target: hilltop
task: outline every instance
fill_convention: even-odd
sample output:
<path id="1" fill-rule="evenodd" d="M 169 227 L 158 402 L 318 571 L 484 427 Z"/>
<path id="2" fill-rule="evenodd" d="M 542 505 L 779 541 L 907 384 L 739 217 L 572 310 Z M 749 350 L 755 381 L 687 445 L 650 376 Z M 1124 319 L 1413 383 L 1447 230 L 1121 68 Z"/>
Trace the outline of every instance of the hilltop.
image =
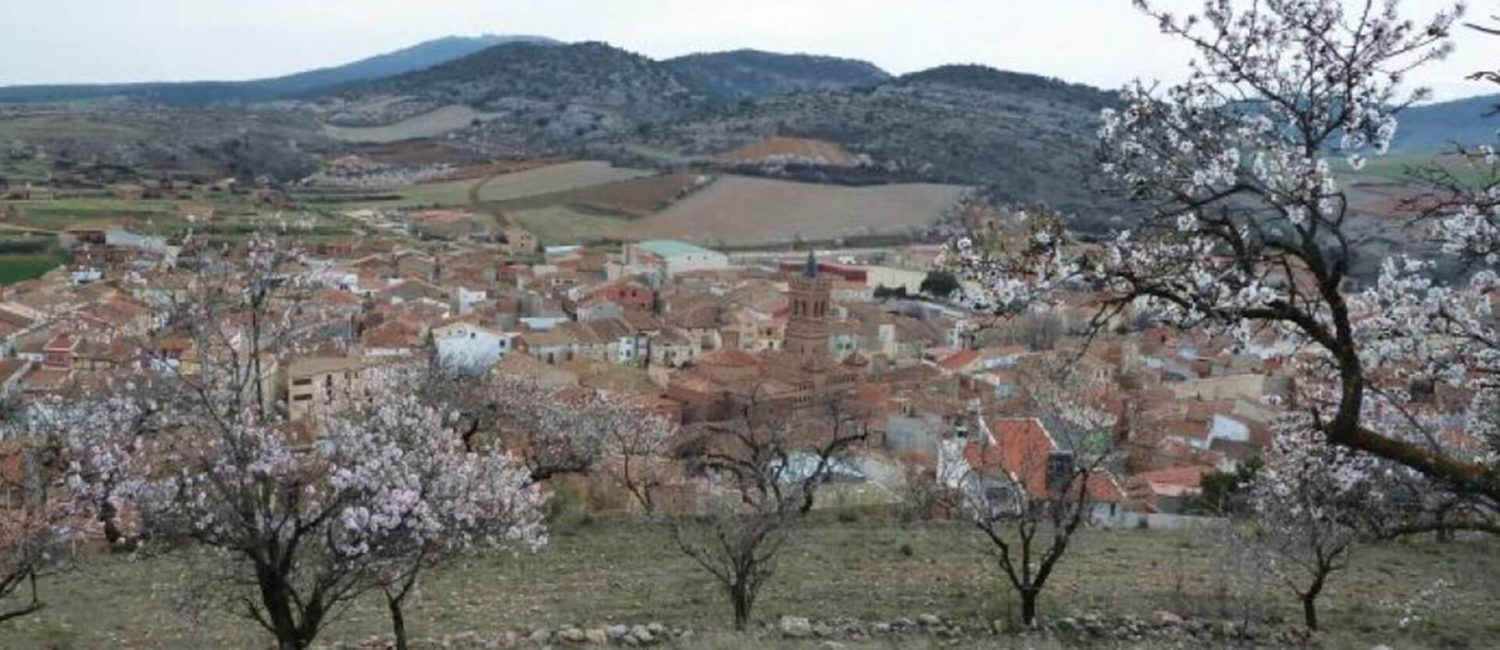
<path id="1" fill-rule="evenodd" d="M 713 99 L 733 99 L 756 98 L 814 89 L 842 88 L 879 83 L 890 78 L 888 73 L 871 63 L 859 60 L 804 54 L 784 54 L 745 49 L 723 52 L 693 54 L 663 61 L 695 93 Z"/>

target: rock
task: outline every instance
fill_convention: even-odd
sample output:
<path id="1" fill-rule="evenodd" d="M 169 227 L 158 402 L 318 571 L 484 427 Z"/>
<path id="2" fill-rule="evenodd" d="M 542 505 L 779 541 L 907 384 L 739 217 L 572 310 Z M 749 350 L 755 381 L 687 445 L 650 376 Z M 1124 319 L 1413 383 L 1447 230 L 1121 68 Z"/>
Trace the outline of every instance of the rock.
<path id="1" fill-rule="evenodd" d="M 780 619 L 779 628 L 782 635 L 791 638 L 806 638 L 812 634 L 812 629 L 810 621 L 806 618 L 793 616 L 784 616 Z"/>
<path id="2" fill-rule="evenodd" d="M 845 645 L 836 641 L 828 640 L 824 640 L 816 647 L 828 650 L 840 650 L 846 647 Z"/>
<path id="3" fill-rule="evenodd" d="M 609 641 L 609 637 L 604 629 L 594 628 L 586 631 L 585 633 L 586 641 L 593 644 L 607 644 Z"/>
<path id="4" fill-rule="evenodd" d="M 573 643 L 582 643 L 586 641 L 586 635 L 584 631 L 575 627 L 570 627 L 562 629 L 558 632 L 558 636 L 561 640 Z"/>
<path id="5" fill-rule="evenodd" d="M 609 639 L 614 640 L 621 640 L 629 633 L 629 629 L 626 625 L 620 624 L 616 624 L 608 627 L 605 631 Z"/>
<path id="6" fill-rule="evenodd" d="M 658 622 L 651 622 L 646 625 L 646 629 L 654 636 L 661 636 L 667 633 L 667 628 L 662 624 Z"/>
<path id="7" fill-rule="evenodd" d="M 1390 646 L 1383 644 L 1379 644 L 1370 648 L 1370 650 L 1391 650 Z"/>
<path id="8" fill-rule="evenodd" d="M 528 637 L 529 642 L 533 644 L 545 644 L 550 638 L 551 634 L 546 628 L 534 630 Z"/>
<path id="9" fill-rule="evenodd" d="M 1156 616 L 1159 623 L 1163 625 L 1175 626 L 1179 626 L 1183 624 L 1184 620 L 1182 617 L 1172 612 L 1166 611 L 1157 611 Z"/>
<path id="10" fill-rule="evenodd" d="M 872 631 L 876 634 L 889 634 L 892 630 L 891 624 L 883 622 L 879 622 L 873 626 Z"/>
<path id="11" fill-rule="evenodd" d="M 941 620 L 938 616 L 928 613 L 924 613 L 917 616 L 917 622 L 924 626 L 936 626 L 941 624 Z"/>
<path id="12" fill-rule="evenodd" d="M 655 640 L 654 636 L 645 625 L 636 625 L 631 628 L 628 638 L 633 638 L 641 644 L 646 645 L 653 643 Z"/>
<path id="13" fill-rule="evenodd" d="M 833 629 L 828 625 L 823 623 L 817 623 L 812 626 L 812 632 L 815 637 L 820 638 L 827 638 L 833 635 L 834 633 Z"/>

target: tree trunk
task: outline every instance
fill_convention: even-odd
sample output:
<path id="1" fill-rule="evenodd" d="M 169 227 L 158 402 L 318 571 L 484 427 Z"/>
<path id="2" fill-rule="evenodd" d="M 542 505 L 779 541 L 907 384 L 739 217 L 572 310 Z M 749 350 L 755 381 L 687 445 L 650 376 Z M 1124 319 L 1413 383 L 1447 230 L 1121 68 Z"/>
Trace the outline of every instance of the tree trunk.
<path id="1" fill-rule="evenodd" d="M 303 643 L 293 616 L 290 596 L 285 585 L 272 567 L 262 565 L 257 567 L 257 578 L 261 595 L 261 601 L 271 625 L 271 630 L 277 639 L 278 650 L 302 650 Z"/>
<path id="2" fill-rule="evenodd" d="M 1316 599 L 1320 594 L 1330 570 L 1326 565 L 1319 565 L 1319 571 L 1308 588 L 1301 596 L 1303 606 L 1305 625 L 1310 630 L 1318 630 L 1318 625 L 1316 607 Z"/>
<path id="3" fill-rule="evenodd" d="M 729 586 L 728 590 L 733 610 L 735 630 L 746 631 L 750 620 L 754 597 L 744 583 L 737 583 Z"/>
<path id="4" fill-rule="evenodd" d="M 1036 618 L 1036 608 L 1039 591 L 1030 589 L 1022 589 L 1020 593 L 1022 604 L 1022 622 L 1027 627 L 1034 627 Z"/>
<path id="5" fill-rule="evenodd" d="M 1318 630 L 1317 615 L 1315 601 L 1318 594 L 1310 592 L 1302 597 L 1303 610 L 1306 627 L 1310 630 Z"/>
<path id="6" fill-rule="evenodd" d="M 396 650 L 408 650 L 407 636 L 402 608 L 401 600 L 387 596 L 387 602 L 391 620 Z"/>

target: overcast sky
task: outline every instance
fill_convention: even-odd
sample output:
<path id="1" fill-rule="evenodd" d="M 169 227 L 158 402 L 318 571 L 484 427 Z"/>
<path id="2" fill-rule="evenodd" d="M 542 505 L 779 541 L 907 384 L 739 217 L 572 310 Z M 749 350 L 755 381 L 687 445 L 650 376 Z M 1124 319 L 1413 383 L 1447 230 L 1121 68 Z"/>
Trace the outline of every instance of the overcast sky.
<path id="1" fill-rule="evenodd" d="M 338 64 L 450 34 L 539 34 L 567 41 L 600 40 L 656 58 L 743 47 L 786 52 L 808 52 L 866 59 L 896 74 L 948 63 L 978 63 L 1114 88 L 1134 77 L 1171 78 L 1180 73 L 1187 52 L 1156 32 L 1153 22 L 1132 10 L 1129 0 L 617 0 L 11 0 L 0 14 L 0 85 L 15 84 L 257 78 Z M 1470 71 L 1500 66 L 1500 39 L 1462 30 L 1454 57 L 1423 70 L 1414 81 L 1433 87 L 1441 99 L 1496 92 L 1495 86 L 1462 80 Z M 1447 4 L 1440 0 L 1407 0 L 1402 3 L 1408 16 L 1424 16 Z M 1174 0 L 1185 8 L 1201 6 L 1200 0 Z M 1490 0 L 1474 3 L 1485 10 Z"/>

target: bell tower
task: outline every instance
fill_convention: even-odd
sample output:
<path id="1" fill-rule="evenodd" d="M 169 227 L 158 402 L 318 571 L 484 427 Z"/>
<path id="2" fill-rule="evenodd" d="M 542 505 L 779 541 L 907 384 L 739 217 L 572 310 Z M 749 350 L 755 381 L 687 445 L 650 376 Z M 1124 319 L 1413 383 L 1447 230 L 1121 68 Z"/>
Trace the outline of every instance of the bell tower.
<path id="1" fill-rule="evenodd" d="M 822 359 L 829 356 L 829 329 L 827 321 L 831 290 L 830 279 L 820 275 L 816 259 L 810 250 L 802 273 L 793 276 L 789 282 L 789 289 L 792 311 L 785 333 L 785 351 L 805 360 Z"/>

